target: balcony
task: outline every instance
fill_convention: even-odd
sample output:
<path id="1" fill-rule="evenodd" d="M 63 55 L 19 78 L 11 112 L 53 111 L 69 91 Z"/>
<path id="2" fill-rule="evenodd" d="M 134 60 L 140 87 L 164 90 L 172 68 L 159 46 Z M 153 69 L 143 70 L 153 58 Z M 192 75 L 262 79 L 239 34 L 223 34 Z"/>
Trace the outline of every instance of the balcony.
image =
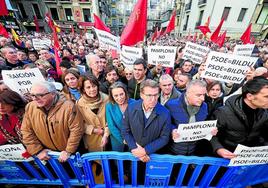
<path id="1" fill-rule="evenodd" d="M 208 0 L 199 0 L 198 2 L 198 6 L 201 7 L 206 5 L 207 1 Z"/>
<path id="2" fill-rule="evenodd" d="M 189 4 L 188 2 L 185 6 L 185 11 L 187 11 L 187 12 L 191 10 L 191 1 Z"/>
<path id="3" fill-rule="evenodd" d="M 79 3 L 91 3 L 91 0 L 78 0 Z"/>
<path id="4" fill-rule="evenodd" d="M 72 3 L 72 0 L 59 0 L 60 3 Z"/>

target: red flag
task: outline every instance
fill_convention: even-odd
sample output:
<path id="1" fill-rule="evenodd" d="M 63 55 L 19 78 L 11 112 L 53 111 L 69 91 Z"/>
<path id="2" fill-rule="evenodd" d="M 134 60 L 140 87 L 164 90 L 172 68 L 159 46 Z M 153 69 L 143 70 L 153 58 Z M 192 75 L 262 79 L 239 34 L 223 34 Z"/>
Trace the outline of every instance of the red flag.
<path id="1" fill-rule="evenodd" d="M 173 12 L 168 25 L 165 31 L 165 34 L 169 33 L 175 29 L 175 22 L 176 14 L 176 10 L 173 10 Z"/>
<path id="2" fill-rule="evenodd" d="M 99 17 L 95 14 L 93 14 L 94 16 L 94 27 L 97 29 L 105 31 L 110 33 L 110 28 L 105 25 Z"/>
<path id="3" fill-rule="evenodd" d="M 0 16 L 7 16 L 8 15 L 8 11 L 5 0 L 0 0 Z"/>
<path id="4" fill-rule="evenodd" d="M 71 32 L 73 36 L 75 32 L 74 29 L 73 25 L 71 25 Z"/>
<path id="5" fill-rule="evenodd" d="M 251 33 L 251 24 L 252 26 L 251 22 L 250 24 L 240 38 L 243 42 L 243 44 L 246 44 L 251 43 L 250 37 Z"/>
<path id="6" fill-rule="evenodd" d="M 56 67 L 57 74 L 59 77 L 62 73 L 61 69 L 60 68 L 61 58 L 59 56 L 58 49 L 56 48 L 54 48 L 55 55 Z"/>
<path id="7" fill-rule="evenodd" d="M 218 39 L 219 34 L 224 21 L 224 19 L 222 19 L 220 23 L 217 27 L 213 33 L 210 38 L 212 42 L 216 43 Z"/>
<path id="8" fill-rule="evenodd" d="M 225 29 L 224 33 L 223 33 L 218 37 L 218 41 L 215 43 L 219 45 L 219 47 L 222 47 L 225 41 L 227 31 Z"/>
<path id="9" fill-rule="evenodd" d="M 54 24 L 51 17 L 50 17 L 49 13 L 46 13 L 45 15 L 45 19 L 48 24 L 48 25 L 52 30 L 53 32 L 54 28 Z"/>
<path id="10" fill-rule="evenodd" d="M 165 28 L 162 28 L 159 32 L 159 37 L 163 36 L 165 33 Z"/>
<path id="11" fill-rule="evenodd" d="M 36 15 L 34 17 L 34 21 L 36 29 L 36 32 L 40 32 L 39 25 Z"/>
<path id="12" fill-rule="evenodd" d="M 199 26 L 197 27 L 205 36 L 206 34 L 207 33 L 211 33 L 211 32 L 208 26 Z"/>
<path id="13" fill-rule="evenodd" d="M 127 24 L 122 33 L 120 43 L 122 45 L 130 46 L 134 45 L 139 42 L 144 40 L 144 37 L 146 33 L 147 23 L 147 0 L 138 0 L 130 16 Z"/>
<path id="14" fill-rule="evenodd" d="M 0 23 L 0 35 L 1 35 L 6 38 L 9 38 L 9 35 L 5 27 Z"/>

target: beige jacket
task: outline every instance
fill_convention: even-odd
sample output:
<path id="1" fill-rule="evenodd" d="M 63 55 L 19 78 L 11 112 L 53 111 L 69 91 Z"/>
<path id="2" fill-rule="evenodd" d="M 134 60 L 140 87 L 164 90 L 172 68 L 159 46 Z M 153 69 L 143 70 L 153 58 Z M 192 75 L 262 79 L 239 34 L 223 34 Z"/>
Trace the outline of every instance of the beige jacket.
<path id="1" fill-rule="evenodd" d="M 71 153 L 75 153 L 82 137 L 84 133 L 82 117 L 80 113 L 72 101 L 60 98 L 47 114 L 43 109 L 38 107 L 34 101 L 29 103 L 26 107 L 25 115 L 24 116 L 21 129 L 23 140 L 23 142 L 26 146 L 29 153 L 33 155 L 44 149 L 50 149 L 56 151 L 66 151 Z"/>
<path id="2" fill-rule="evenodd" d="M 83 96 L 78 100 L 77 104 L 78 108 L 82 115 L 84 120 L 85 131 L 84 140 L 85 146 L 90 152 L 97 151 L 103 151 L 103 147 L 100 147 L 101 143 L 102 136 L 100 135 L 94 134 L 93 130 L 96 128 L 101 127 L 104 131 L 104 135 L 108 137 L 109 135 L 109 130 L 106 123 L 105 112 L 105 108 L 106 104 L 108 101 L 108 96 L 105 94 L 101 93 L 102 100 L 103 100 L 99 107 L 97 114 L 91 111 L 91 110 L 87 105 L 89 101 L 88 102 L 84 96 Z"/>

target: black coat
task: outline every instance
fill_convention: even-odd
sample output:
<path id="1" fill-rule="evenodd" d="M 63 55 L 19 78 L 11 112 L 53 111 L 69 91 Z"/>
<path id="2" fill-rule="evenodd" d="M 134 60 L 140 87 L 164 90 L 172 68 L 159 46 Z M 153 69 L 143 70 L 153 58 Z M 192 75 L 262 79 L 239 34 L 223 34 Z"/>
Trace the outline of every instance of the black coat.
<path id="1" fill-rule="evenodd" d="M 205 97 L 205 102 L 207 103 L 208 109 L 208 114 L 207 119 L 211 119 L 212 115 L 219 107 L 223 106 L 223 96 L 219 97 L 215 99 L 213 99 L 207 95 Z"/>
<path id="2" fill-rule="evenodd" d="M 218 149 L 223 148 L 227 149 L 232 152 L 234 151 L 238 144 L 241 144 L 249 147 L 260 146 L 264 145 L 264 140 L 261 136 L 261 131 L 268 126 L 268 111 L 264 109 L 257 109 L 256 114 L 253 125 L 249 125 L 247 117 L 242 109 L 243 100 L 241 95 L 234 95 L 225 102 L 225 106 L 221 107 L 214 113 L 213 118 L 218 120 L 217 123 L 218 130 L 218 134 L 212 138 L 211 143 L 215 152 Z"/>

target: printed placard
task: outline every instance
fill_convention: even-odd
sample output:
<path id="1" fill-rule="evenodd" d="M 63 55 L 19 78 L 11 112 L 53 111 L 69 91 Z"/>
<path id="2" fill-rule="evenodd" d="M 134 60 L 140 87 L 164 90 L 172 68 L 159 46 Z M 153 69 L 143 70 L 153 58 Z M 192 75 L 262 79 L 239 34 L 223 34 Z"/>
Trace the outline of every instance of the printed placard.
<path id="1" fill-rule="evenodd" d="M 252 57 L 248 57 L 236 55 L 217 52 L 212 51 L 214 52 L 210 52 L 207 59 L 206 64 L 205 70 L 202 72 L 201 77 L 225 82 L 229 83 L 241 83 L 245 77 L 246 75 L 247 70 L 255 64 L 257 60 L 257 58 Z"/>
<path id="2" fill-rule="evenodd" d="M 31 157 L 27 158 L 27 159 L 22 156 L 23 153 L 27 151 L 26 150 L 22 144 L 15 144 L 13 145 L 4 145 L 0 146 L 0 161 L 6 160 L 15 161 L 30 161 L 34 159 Z"/>
<path id="3" fill-rule="evenodd" d="M 111 49 L 120 50 L 120 38 L 116 36 L 112 35 L 112 34 L 105 31 L 100 30 L 95 28 L 95 31 L 98 38 L 100 47 L 110 50 Z"/>
<path id="4" fill-rule="evenodd" d="M 94 35 L 91 33 L 87 33 L 85 34 L 86 38 L 86 39 L 91 40 L 92 39 L 93 40 L 94 39 Z"/>
<path id="5" fill-rule="evenodd" d="M 32 41 L 33 47 L 37 50 L 41 50 L 43 48 L 47 49 L 48 48 L 51 46 L 51 40 L 49 39 L 43 39 L 33 38 Z"/>
<path id="6" fill-rule="evenodd" d="M 164 67 L 172 67 L 173 69 L 174 65 L 176 52 L 176 47 L 166 46 L 148 46 L 148 64 L 156 65 L 160 64 Z"/>
<path id="7" fill-rule="evenodd" d="M 122 49 L 120 53 L 120 58 L 121 62 L 125 65 L 124 66 L 131 70 L 133 69 L 133 63 L 134 65 L 135 60 L 142 57 L 142 48 L 140 48 L 125 46 L 123 44 Z"/>
<path id="8" fill-rule="evenodd" d="M 179 138 L 175 140 L 176 144 L 178 142 L 186 142 L 199 140 L 204 139 L 211 140 L 212 136 L 211 131 L 216 128 L 217 120 L 212 120 L 210 121 L 203 121 L 186 124 L 179 124 L 177 131 L 179 134 L 180 135 Z"/>
<path id="9" fill-rule="evenodd" d="M 243 56 L 251 56 L 252 53 L 254 49 L 255 45 L 256 44 L 248 44 L 244 45 L 237 45 L 235 46 L 233 54 Z"/>
<path id="10" fill-rule="evenodd" d="M 12 90 L 22 95 L 29 93 L 32 86 L 35 82 L 45 81 L 44 77 L 43 76 L 38 68 L 32 68 L 34 69 L 18 70 L 3 70 L 2 73 L 4 83 Z"/>
<path id="11" fill-rule="evenodd" d="M 233 153 L 237 155 L 236 157 L 231 159 L 229 165 L 227 166 L 237 166 L 252 165 L 263 164 L 267 164 L 268 162 L 268 146 L 253 147 L 249 147 L 242 145 L 239 144 Z"/>
<path id="12" fill-rule="evenodd" d="M 182 58 L 184 59 L 188 59 L 192 60 L 195 64 L 201 64 L 204 60 L 209 52 L 210 52 L 210 48 L 196 44 L 191 42 L 187 42 L 183 52 L 183 54 Z"/>

